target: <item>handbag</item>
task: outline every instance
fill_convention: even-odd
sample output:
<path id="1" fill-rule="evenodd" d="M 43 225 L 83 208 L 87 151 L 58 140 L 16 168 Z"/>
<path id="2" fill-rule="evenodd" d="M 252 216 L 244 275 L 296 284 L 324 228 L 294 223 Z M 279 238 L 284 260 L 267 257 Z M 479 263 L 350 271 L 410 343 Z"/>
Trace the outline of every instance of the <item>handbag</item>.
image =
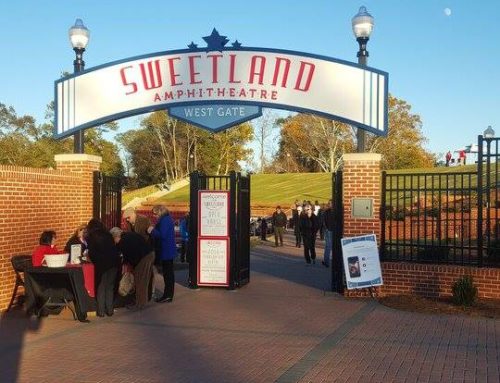
<path id="1" fill-rule="evenodd" d="M 122 296 L 124 297 L 132 293 L 135 289 L 135 284 L 133 272 L 127 271 L 122 275 L 122 277 L 119 283 L 118 293 Z"/>

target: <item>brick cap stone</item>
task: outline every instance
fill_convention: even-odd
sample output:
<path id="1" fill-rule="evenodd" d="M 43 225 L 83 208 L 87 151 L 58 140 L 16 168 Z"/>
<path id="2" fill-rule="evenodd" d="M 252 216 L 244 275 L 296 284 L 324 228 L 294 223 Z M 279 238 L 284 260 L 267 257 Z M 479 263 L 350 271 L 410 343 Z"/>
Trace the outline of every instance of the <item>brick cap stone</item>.
<path id="1" fill-rule="evenodd" d="M 377 153 L 347 153 L 342 156 L 342 160 L 345 162 L 350 161 L 375 161 L 380 162 L 381 160 L 381 154 Z"/>
<path id="2" fill-rule="evenodd" d="M 102 163 L 102 157 L 94 155 L 84 154 L 74 153 L 72 154 L 58 154 L 54 156 L 56 163 L 73 162 L 92 162 L 100 164 Z"/>

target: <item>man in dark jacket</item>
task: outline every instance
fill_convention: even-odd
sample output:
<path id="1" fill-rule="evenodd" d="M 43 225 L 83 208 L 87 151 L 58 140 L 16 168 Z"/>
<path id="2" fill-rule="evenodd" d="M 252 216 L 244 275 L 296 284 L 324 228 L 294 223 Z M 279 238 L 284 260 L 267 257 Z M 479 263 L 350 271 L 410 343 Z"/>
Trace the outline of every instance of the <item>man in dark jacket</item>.
<path id="1" fill-rule="evenodd" d="M 148 300 L 148 290 L 153 271 L 154 253 L 151 246 L 146 242 L 142 236 L 134 232 L 123 232 L 119 227 L 115 227 L 110 230 L 117 247 L 122 254 L 124 263 L 131 265 L 133 269 L 136 293 L 136 304 L 126 307 L 133 310 L 141 310 L 146 304 Z"/>
<path id="2" fill-rule="evenodd" d="M 300 217 L 299 221 L 300 229 L 303 241 L 304 247 L 304 256 L 307 264 L 308 264 L 315 263 L 316 256 L 315 249 L 315 245 L 316 235 L 319 228 L 319 224 L 318 219 L 316 215 L 314 215 L 313 210 L 311 205 L 306 205 L 303 212 Z"/>
<path id="3" fill-rule="evenodd" d="M 280 206 L 277 206 L 276 210 L 273 214 L 272 219 L 274 229 L 275 241 L 275 246 L 283 246 L 283 235 L 287 222 L 287 217 L 283 211 L 282 211 Z M 279 239 L 279 244 L 278 242 Z"/>
<path id="4" fill-rule="evenodd" d="M 334 227 L 334 213 L 333 209 L 332 200 L 329 200 L 327 207 L 322 216 L 323 220 L 323 226 L 325 229 L 325 238 L 324 259 L 322 262 L 323 266 L 329 267 L 330 263 L 330 257 L 332 253 L 332 242 L 333 236 L 332 238 Z"/>

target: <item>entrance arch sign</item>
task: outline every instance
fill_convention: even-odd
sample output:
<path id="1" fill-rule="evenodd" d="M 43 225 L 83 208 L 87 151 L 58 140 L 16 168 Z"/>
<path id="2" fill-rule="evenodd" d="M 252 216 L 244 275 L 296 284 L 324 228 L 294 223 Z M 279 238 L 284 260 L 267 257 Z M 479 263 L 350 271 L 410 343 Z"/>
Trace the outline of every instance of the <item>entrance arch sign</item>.
<path id="1" fill-rule="evenodd" d="M 212 131 L 219 131 L 259 116 L 263 107 L 311 113 L 348 123 L 379 135 L 386 135 L 388 110 L 388 73 L 379 70 L 332 58 L 287 50 L 243 47 L 237 40 L 229 47 L 224 46 L 230 41 L 214 29 L 211 35 L 203 37 L 208 47 L 200 48 L 192 42 L 187 49 L 154 53 L 108 63 L 55 81 L 55 136 L 61 138 L 71 135 L 77 131 L 129 116 L 160 110 L 168 109 L 171 115 Z"/>

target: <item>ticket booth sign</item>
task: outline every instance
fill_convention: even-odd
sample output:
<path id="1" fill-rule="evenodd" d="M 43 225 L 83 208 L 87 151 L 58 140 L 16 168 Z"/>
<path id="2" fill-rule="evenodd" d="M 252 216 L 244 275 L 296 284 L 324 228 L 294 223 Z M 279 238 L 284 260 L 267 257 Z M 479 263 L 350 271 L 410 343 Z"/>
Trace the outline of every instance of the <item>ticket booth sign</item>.
<path id="1" fill-rule="evenodd" d="M 198 286 L 216 286 L 229 287 L 229 238 L 198 238 Z"/>

